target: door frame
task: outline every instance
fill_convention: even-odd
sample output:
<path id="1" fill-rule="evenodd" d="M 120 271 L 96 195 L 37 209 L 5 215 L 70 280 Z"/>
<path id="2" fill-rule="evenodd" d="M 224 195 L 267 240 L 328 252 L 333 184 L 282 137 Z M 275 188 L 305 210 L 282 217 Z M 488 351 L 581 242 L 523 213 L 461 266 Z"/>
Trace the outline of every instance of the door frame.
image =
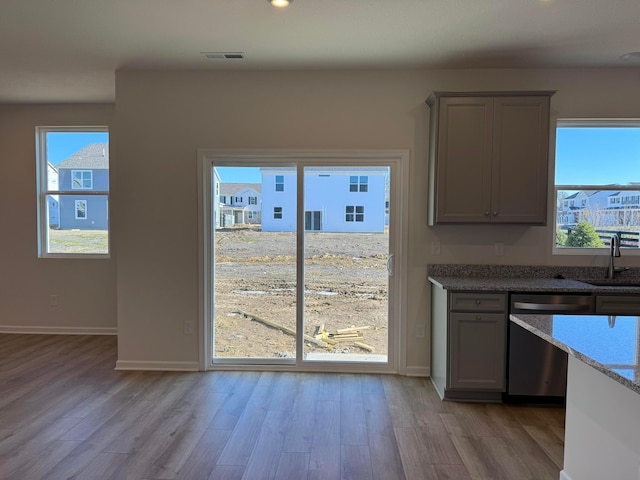
<path id="1" fill-rule="evenodd" d="M 198 353 L 200 370 L 288 370 L 304 372 L 406 373 L 407 274 L 409 199 L 409 150 L 252 150 L 198 149 L 197 158 L 198 188 L 198 303 L 199 322 L 198 329 Z M 304 167 L 315 166 L 339 166 L 350 165 L 391 166 L 390 201 L 389 250 L 393 258 L 393 275 L 389 277 L 389 291 L 394 293 L 389 298 L 389 329 L 388 360 L 387 364 L 362 362 L 326 362 L 301 360 L 303 352 L 302 336 L 298 336 L 298 341 L 295 364 L 271 364 L 213 363 L 212 325 L 213 303 L 213 249 L 212 166 L 242 166 L 243 162 L 248 166 L 296 165 L 298 169 L 298 189 L 297 208 L 298 227 L 296 235 L 304 235 L 304 196 Z M 297 316 L 298 329 L 302 327 L 303 309 L 299 308 Z M 298 242 L 298 256 L 303 255 L 302 242 Z M 298 289 L 298 300 L 303 294 L 303 289 Z M 298 262 L 298 269 L 303 268 L 303 262 Z"/>

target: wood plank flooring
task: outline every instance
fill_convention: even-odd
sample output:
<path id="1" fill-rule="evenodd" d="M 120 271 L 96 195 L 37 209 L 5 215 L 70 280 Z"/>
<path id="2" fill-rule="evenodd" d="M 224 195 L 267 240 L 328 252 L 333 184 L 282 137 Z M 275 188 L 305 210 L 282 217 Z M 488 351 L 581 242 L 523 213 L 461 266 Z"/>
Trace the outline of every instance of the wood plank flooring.
<path id="1" fill-rule="evenodd" d="M 427 379 L 379 375 L 236 372 L 179 373 L 157 372 L 115 372 L 116 337 L 21 335 L 0 334 L 0 479 L 182 480 L 287 479 L 303 480 L 366 479 L 456 479 L 542 479 L 557 480 L 562 467 L 564 410 L 560 408 L 441 402 Z"/>

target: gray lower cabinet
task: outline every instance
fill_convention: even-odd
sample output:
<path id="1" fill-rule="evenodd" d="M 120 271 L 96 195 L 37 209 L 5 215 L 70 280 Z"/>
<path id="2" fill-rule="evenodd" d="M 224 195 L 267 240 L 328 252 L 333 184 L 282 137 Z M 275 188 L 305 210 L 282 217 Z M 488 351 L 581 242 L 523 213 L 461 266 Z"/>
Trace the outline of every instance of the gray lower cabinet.
<path id="1" fill-rule="evenodd" d="M 433 286 L 432 292 L 432 381 L 441 397 L 449 399 L 499 401 L 506 390 L 506 367 L 507 293 L 497 293 L 452 292 Z"/>

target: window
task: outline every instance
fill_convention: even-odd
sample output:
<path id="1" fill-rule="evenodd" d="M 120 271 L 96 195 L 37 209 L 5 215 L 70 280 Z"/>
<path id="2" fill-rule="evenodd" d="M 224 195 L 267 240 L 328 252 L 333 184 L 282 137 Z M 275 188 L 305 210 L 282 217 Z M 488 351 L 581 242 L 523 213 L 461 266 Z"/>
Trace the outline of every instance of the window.
<path id="1" fill-rule="evenodd" d="M 72 189 L 92 189 L 93 181 L 93 172 L 90 170 L 72 170 L 71 175 L 72 181 L 71 185 Z"/>
<path id="2" fill-rule="evenodd" d="M 249 196 L 248 199 L 248 204 L 251 205 L 257 205 L 257 197 L 253 196 Z"/>
<path id="3" fill-rule="evenodd" d="M 220 196 L 220 203 L 226 203 L 226 196 L 222 195 L 224 196 Z"/>
<path id="4" fill-rule="evenodd" d="M 612 235 L 618 235 L 621 240 L 621 247 L 636 251 L 640 245 L 640 206 L 636 200 L 640 196 L 640 120 L 559 120 L 556 133 L 555 198 L 555 218 L 554 253 L 584 253 L 584 248 L 607 249 Z"/>
<path id="5" fill-rule="evenodd" d="M 274 207 L 274 219 L 282 219 L 283 217 L 283 211 L 282 207 Z"/>
<path id="6" fill-rule="evenodd" d="M 107 257 L 109 253 L 109 135 L 106 127 L 36 127 L 37 193 L 38 257 Z"/>
<path id="7" fill-rule="evenodd" d="M 278 192 L 284 192 L 284 176 L 282 175 L 276 175 L 275 178 L 275 191 Z"/>
<path id="8" fill-rule="evenodd" d="M 235 199 L 235 203 L 242 203 L 243 199 L 243 197 L 240 197 L 236 196 Z"/>
<path id="9" fill-rule="evenodd" d="M 368 192 L 368 176 L 350 176 L 350 180 L 349 191 L 352 192 Z"/>
<path id="10" fill-rule="evenodd" d="M 258 217 L 258 212 L 256 211 L 249 211 L 248 214 L 248 219 L 253 220 L 257 219 Z"/>
<path id="11" fill-rule="evenodd" d="M 364 206 L 345 206 L 345 220 L 348 222 L 364 222 Z"/>
<path id="12" fill-rule="evenodd" d="M 87 218 L 87 201 L 85 200 L 75 200 L 75 218 L 83 220 Z"/>

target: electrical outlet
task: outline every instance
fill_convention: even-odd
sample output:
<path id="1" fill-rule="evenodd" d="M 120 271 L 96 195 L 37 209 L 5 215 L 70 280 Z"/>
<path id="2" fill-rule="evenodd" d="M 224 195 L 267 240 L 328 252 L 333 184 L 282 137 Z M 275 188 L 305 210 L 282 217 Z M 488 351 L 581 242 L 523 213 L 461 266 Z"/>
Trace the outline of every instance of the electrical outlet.
<path id="1" fill-rule="evenodd" d="M 187 335 L 192 335 L 194 332 L 194 328 L 193 321 L 191 320 L 185 320 L 184 323 L 184 334 Z"/>
<path id="2" fill-rule="evenodd" d="M 504 254 L 504 243 L 500 242 L 498 242 L 494 244 L 494 252 L 495 256 L 503 256 Z"/>
<path id="3" fill-rule="evenodd" d="M 416 324 L 415 329 L 415 337 L 418 339 L 424 339 L 426 334 L 426 325 L 422 323 L 418 324 Z"/>
<path id="4" fill-rule="evenodd" d="M 56 294 L 51 294 L 50 297 L 50 301 L 49 305 L 53 307 L 58 306 L 58 295 Z"/>
<path id="5" fill-rule="evenodd" d="M 432 241 L 431 246 L 431 254 L 434 255 L 440 255 L 441 253 L 441 246 L 439 241 Z"/>

